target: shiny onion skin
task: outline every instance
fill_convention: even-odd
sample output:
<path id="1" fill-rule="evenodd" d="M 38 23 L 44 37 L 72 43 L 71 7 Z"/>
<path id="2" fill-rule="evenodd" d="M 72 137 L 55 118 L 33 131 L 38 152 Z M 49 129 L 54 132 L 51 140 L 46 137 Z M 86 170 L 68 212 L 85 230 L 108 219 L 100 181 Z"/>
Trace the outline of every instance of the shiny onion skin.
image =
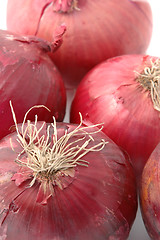
<path id="1" fill-rule="evenodd" d="M 102 131 L 97 132 L 98 127 L 86 130 L 88 133 L 96 131 L 92 136 L 95 140 L 90 142 L 87 148 L 100 143 L 102 139 L 107 142 L 101 150 L 97 151 L 91 151 L 84 155 L 82 159 L 88 162 L 88 166 L 84 166 L 78 165 L 65 171 L 63 168 L 47 178 L 44 174 L 39 173 L 31 186 L 29 185 L 33 179 L 33 171 L 27 167 L 20 166 L 16 161 L 18 153 L 22 151 L 22 148 L 17 141 L 17 133 L 15 132 L 7 136 L 0 141 L 0 207 L 1 211 L 0 218 L 0 238 L 10 240 L 67 240 L 108 240 L 125 240 L 128 236 L 137 211 L 137 199 L 135 175 L 133 173 L 133 168 L 127 156 L 124 155 L 117 145 L 110 140 Z M 78 126 L 62 122 L 57 124 L 57 138 L 63 137 L 65 132 L 70 133 Z M 47 129 L 49 125 L 43 122 L 37 122 L 37 130 L 44 124 L 39 136 L 47 135 Z M 79 135 L 75 135 L 70 138 L 68 144 L 79 139 Z M 20 158 L 25 163 L 27 156 L 25 151 Z M 49 139 L 51 140 L 55 131 L 50 128 Z M 26 141 L 29 142 L 28 136 Z M 22 137 L 21 131 L 19 130 Z"/>
<path id="2" fill-rule="evenodd" d="M 70 121 L 76 123 L 78 120 L 79 112 L 81 112 L 83 118 L 93 123 L 104 123 L 103 131 L 118 145 L 128 152 L 138 177 L 140 176 L 145 163 L 153 150 L 160 140 L 160 108 L 156 111 L 151 98 L 151 91 L 142 85 L 146 80 L 146 87 L 149 82 L 150 84 L 150 77 L 148 72 L 144 73 L 144 69 L 148 69 L 145 67 L 151 67 L 151 61 L 156 61 L 155 57 L 144 55 L 125 55 L 110 59 L 98 65 L 89 72 L 82 80 L 76 92 L 71 108 Z M 155 75 L 159 76 L 160 63 L 158 63 L 157 72 Z M 146 75 L 144 78 L 140 75 Z M 153 78 L 154 76 L 154 69 L 153 71 Z M 140 78 L 142 82 L 140 84 Z"/>
<path id="3" fill-rule="evenodd" d="M 18 123 L 22 121 L 25 113 L 32 105 L 42 104 L 49 108 L 50 112 L 45 109 L 39 109 L 39 120 L 52 121 L 52 116 L 55 116 L 58 121 L 62 121 L 65 115 L 66 101 L 66 93 L 63 81 L 61 75 L 47 53 L 58 46 L 58 38 L 55 42 L 55 45 L 38 38 L 21 36 L 4 30 L 0 30 L 0 127 L 0 139 L 6 135 L 11 131 L 10 127 L 13 125 L 13 121 L 9 103 L 11 99 L 16 109 L 17 119 Z M 30 113 L 30 119 L 34 120 L 35 111 Z"/>
<path id="4" fill-rule="evenodd" d="M 148 233 L 151 239 L 155 240 L 159 240 L 160 238 L 160 200 L 159 196 L 160 180 L 160 174 L 159 176 L 160 168 L 160 143 L 159 143 L 154 150 L 147 161 L 147 162 L 143 170 L 141 183 L 140 194 L 140 201 L 142 216 Z"/>
<path id="5" fill-rule="evenodd" d="M 7 13 L 7 24 L 8 30 L 23 34 L 36 35 L 51 42 L 54 29 L 63 22 L 66 23 L 67 29 L 62 47 L 54 54 L 53 59 L 55 63 L 63 75 L 67 87 L 71 87 L 77 85 L 85 74 L 94 66 L 102 61 L 112 57 L 124 54 L 136 54 L 145 53 L 150 41 L 152 30 L 152 15 L 150 6 L 148 2 L 139 0 L 134 1 L 130 0 L 91 0 L 59 0 L 8 0 Z"/>

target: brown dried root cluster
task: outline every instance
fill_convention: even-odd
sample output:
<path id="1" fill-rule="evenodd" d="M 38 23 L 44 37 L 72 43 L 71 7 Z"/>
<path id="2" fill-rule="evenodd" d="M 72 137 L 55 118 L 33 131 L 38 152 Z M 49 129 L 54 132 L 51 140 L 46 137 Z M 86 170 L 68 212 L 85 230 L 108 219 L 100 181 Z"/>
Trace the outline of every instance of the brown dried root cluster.
<path id="1" fill-rule="evenodd" d="M 144 72 L 139 74 L 138 72 L 139 77 L 138 80 L 143 87 L 147 90 L 150 90 L 150 92 L 154 108 L 158 111 L 160 111 L 160 62 L 158 58 L 157 60 L 153 62 L 151 59 L 151 67 L 146 67 L 144 68 Z"/>
<path id="2" fill-rule="evenodd" d="M 47 126 L 46 135 L 42 134 L 42 131 L 46 125 L 44 121 L 39 128 L 37 127 L 38 119 L 36 114 L 34 123 L 29 120 L 26 121 L 28 113 L 34 108 L 45 107 L 42 105 L 34 106 L 26 113 L 24 119 L 20 128 L 18 126 L 15 114 L 11 102 L 10 104 L 17 134 L 17 140 L 21 146 L 22 150 L 17 157 L 16 162 L 22 166 L 27 167 L 32 170 L 34 174 L 34 178 L 31 184 L 33 185 L 38 175 L 42 175 L 49 178 L 59 171 L 61 170 L 65 170 L 76 167 L 78 165 L 84 166 L 88 167 L 88 162 L 82 158 L 88 153 L 95 151 L 101 151 L 105 146 L 107 142 L 103 139 L 97 144 L 93 145 L 89 148 L 89 143 L 94 141 L 94 135 L 102 130 L 102 124 L 100 124 L 89 126 L 82 126 L 82 117 L 80 113 L 80 123 L 72 132 L 65 131 L 64 135 L 59 138 L 58 139 L 58 135 L 55 117 L 53 117 L 53 123 Z M 50 128 L 53 128 L 54 132 L 51 139 Z M 72 141 L 71 138 L 77 136 L 76 140 Z M 27 157 L 23 158 L 22 155 L 27 153 Z M 91 128 L 94 128 L 94 131 L 87 131 Z"/>

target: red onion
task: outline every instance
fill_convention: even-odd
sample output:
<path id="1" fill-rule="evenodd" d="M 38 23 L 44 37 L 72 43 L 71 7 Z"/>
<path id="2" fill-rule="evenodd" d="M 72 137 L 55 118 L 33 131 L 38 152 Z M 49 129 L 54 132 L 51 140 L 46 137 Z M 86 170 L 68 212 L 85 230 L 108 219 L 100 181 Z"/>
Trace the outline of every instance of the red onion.
<path id="1" fill-rule="evenodd" d="M 113 58 L 100 64 L 94 68 L 84 77 L 77 90 L 71 109 L 71 122 L 78 123 L 78 116 L 80 111 L 83 117 L 83 118 L 95 123 L 104 123 L 103 131 L 114 141 L 125 150 L 127 151 L 130 156 L 138 177 L 140 175 L 146 161 L 153 150 L 160 140 L 160 122 L 159 118 L 160 114 L 160 109 L 159 92 L 156 94 L 159 88 L 160 59 L 150 56 L 144 55 L 125 55 L 123 56 Z"/>
<path id="2" fill-rule="evenodd" d="M 123 54 L 136 53 L 144 53 L 149 45 L 152 29 L 151 7 L 147 1 L 139 1 L 125 0 L 121 1 L 117 0 L 94 0 L 90 1 L 84 0 L 29 0 L 8 0 L 7 15 L 7 25 L 8 29 L 22 34 L 36 35 L 49 41 L 52 41 L 52 33 L 57 26 L 64 22 L 66 23 L 67 29 L 64 39 L 63 46 L 54 54 L 53 59 L 62 74 L 67 86 L 72 86 L 77 84 L 81 80 L 85 73 L 95 65 L 108 58 Z"/>
<path id="3" fill-rule="evenodd" d="M 160 205 L 159 190 L 160 174 L 159 176 L 160 168 L 160 143 L 159 143 L 154 150 L 147 161 L 142 174 L 142 178 L 140 192 L 140 201 L 142 216 L 148 233 L 152 240 L 159 240 L 160 238 Z"/>
<path id="4" fill-rule="evenodd" d="M 13 111 L 14 119 L 17 131 L 7 136 L 0 141 L 0 204 L 1 208 L 0 221 L 0 237 L 9 240 L 51 240 L 55 239 L 62 240 L 81 240 L 79 239 L 95 240 L 99 239 L 104 240 L 125 240 L 128 236 L 137 211 L 137 200 L 135 178 L 133 172 L 133 168 L 127 156 L 124 155 L 117 145 L 110 140 L 100 129 L 95 126 L 89 125 L 75 125 L 62 122 L 56 124 L 55 117 L 53 124 L 47 124 L 44 122 L 37 122 L 37 117 L 34 122 L 28 121 L 20 125 L 16 123 L 16 118 Z"/>
<path id="5" fill-rule="evenodd" d="M 10 127 L 14 124 L 10 110 L 9 102 L 11 99 L 16 109 L 18 122 L 22 121 L 25 112 L 34 105 L 42 104 L 49 108 L 51 112 L 47 112 L 44 108 L 39 110 L 39 120 L 52 121 L 52 116 L 54 115 L 58 121 L 62 121 L 64 117 L 66 104 L 66 95 L 63 81 L 59 72 L 47 53 L 50 51 L 55 51 L 58 46 L 62 42 L 61 36 L 65 30 L 65 26 L 61 26 L 57 30 L 56 35 L 52 44 L 36 37 L 30 37 L 22 36 L 6 31 L 0 30 L 0 124 L 1 128 L 0 133 L 0 139 L 10 132 Z M 34 120 L 35 111 L 30 114 L 30 118 Z"/>

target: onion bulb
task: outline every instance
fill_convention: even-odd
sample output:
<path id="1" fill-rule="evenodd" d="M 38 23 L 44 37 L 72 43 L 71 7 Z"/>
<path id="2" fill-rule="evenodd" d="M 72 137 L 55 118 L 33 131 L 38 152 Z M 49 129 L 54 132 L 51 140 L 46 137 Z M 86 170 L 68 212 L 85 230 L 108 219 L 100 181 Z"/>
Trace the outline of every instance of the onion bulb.
<path id="1" fill-rule="evenodd" d="M 145 53 L 150 41 L 152 32 L 152 15 L 150 6 L 147 1 L 134 0 L 91 0 L 60 0 L 8 0 L 7 11 L 7 29 L 22 34 L 33 35 L 52 41 L 53 30 L 65 21 L 67 28 L 63 44 L 53 56 L 54 63 L 55 63 L 61 72 L 67 87 L 72 87 L 78 84 L 82 78 L 92 67 L 106 59 L 119 55 L 126 54 Z"/>
<path id="2" fill-rule="evenodd" d="M 159 143 L 151 154 L 143 170 L 141 183 L 140 192 L 140 202 L 142 215 L 146 229 L 151 239 L 155 240 L 159 240 L 160 238 L 160 200 L 159 196 L 160 180 L 160 174 L 159 176 L 160 168 L 160 143 Z"/>
<path id="3" fill-rule="evenodd" d="M 54 115 L 57 121 L 62 121 L 65 115 L 66 101 L 66 93 L 63 81 L 60 73 L 48 55 L 50 51 L 54 52 L 62 42 L 62 36 L 65 30 L 65 25 L 58 27 L 52 43 L 43 40 L 33 36 L 23 36 L 3 30 L 0 30 L 0 124 L 1 128 L 0 133 L 0 139 L 10 132 L 10 127 L 14 124 L 10 110 L 9 101 L 12 100 L 17 112 L 17 121 L 22 122 L 24 114 L 32 105 L 42 104 L 49 108 L 51 112 L 47 112 L 43 109 L 39 109 L 39 120 L 52 121 L 52 116 Z M 30 119 L 34 120 L 35 110 L 30 113 Z"/>
<path id="4" fill-rule="evenodd" d="M 137 177 L 139 177 L 146 162 L 151 153 L 160 140 L 160 90 L 159 92 L 160 84 L 159 78 L 160 70 L 160 59 L 149 55 L 123 55 L 105 61 L 94 68 L 84 77 L 77 90 L 72 103 L 71 112 L 71 122 L 74 123 L 78 122 L 78 113 L 81 112 L 83 118 L 93 123 L 104 123 L 103 131 L 118 145 L 128 152 L 135 170 Z"/>
<path id="5" fill-rule="evenodd" d="M 0 220 L 0 237 L 9 240 L 51 240 L 55 239 L 64 240 L 78 240 L 85 239 L 89 240 L 106 239 L 125 240 L 128 236 L 137 211 L 137 198 L 135 178 L 132 166 L 127 155 L 124 155 L 117 145 L 110 140 L 96 125 L 86 124 L 81 122 L 77 125 L 61 122 L 56 123 L 55 117 L 52 124 L 44 122 L 38 121 L 36 116 L 34 122 L 28 121 L 25 123 L 29 112 L 26 113 L 22 124 L 17 124 L 15 113 L 11 104 L 13 116 L 15 123 L 16 131 L 2 139 L 0 142 L 0 202 L 1 209 Z"/>

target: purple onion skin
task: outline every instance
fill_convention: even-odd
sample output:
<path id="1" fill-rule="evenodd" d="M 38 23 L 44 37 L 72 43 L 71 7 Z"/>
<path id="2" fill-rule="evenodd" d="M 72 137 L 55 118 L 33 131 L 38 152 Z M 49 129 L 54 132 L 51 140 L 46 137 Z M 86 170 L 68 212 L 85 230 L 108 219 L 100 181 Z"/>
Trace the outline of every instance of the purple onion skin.
<path id="1" fill-rule="evenodd" d="M 43 40 L 33 37 L 25 37 L 17 34 L 2 30 L 0 30 L 0 124 L 1 128 L 0 133 L 0 139 L 9 133 L 10 133 L 12 124 L 14 124 L 9 103 L 10 99 L 16 110 L 17 121 L 22 122 L 24 115 L 28 109 L 35 105 L 38 105 L 42 104 L 49 108 L 50 112 L 43 108 L 38 109 L 39 120 L 52 121 L 54 115 L 57 121 L 62 121 L 65 115 L 66 103 L 66 92 L 61 75 L 58 70 L 49 57 L 47 53 L 50 50 L 50 46 Z M 33 110 L 29 115 L 30 119 L 33 120 L 37 110 Z"/>
<path id="2" fill-rule="evenodd" d="M 160 182 L 160 174 L 159 176 L 160 168 L 160 143 L 159 143 L 154 150 L 150 156 L 143 170 L 141 183 L 140 194 L 140 202 L 142 215 L 146 229 L 151 239 L 155 240 L 159 240 L 160 238 L 160 200 L 159 196 Z"/>
<path id="3" fill-rule="evenodd" d="M 52 42 L 54 29 L 62 23 L 66 23 L 67 29 L 62 47 L 53 55 L 53 60 L 61 72 L 67 87 L 72 87 L 78 84 L 82 78 L 92 67 L 106 59 L 124 54 L 141 54 L 145 53 L 150 41 L 152 33 L 152 14 L 150 6 L 147 1 L 133 1 L 125 0 L 121 1 L 117 0 L 91 0 L 79 0 L 77 5 L 80 10 L 74 10 L 68 13 L 54 11 L 54 1 L 50 0 L 9 0 L 7 8 L 7 26 L 9 30 L 22 34 L 35 35 Z M 63 0 L 60 2 L 68 2 Z"/>
<path id="4" fill-rule="evenodd" d="M 145 67 L 150 65 L 150 61 L 154 59 L 154 57 L 145 55 L 123 55 L 123 56 L 112 58 L 98 65 L 89 72 L 82 80 L 78 87 L 71 106 L 70 121 L 73 123 L 77 123 L 79 118 L 79 112 L 81 112 L 83 118 L 95 124 L 100 123 L 104 123 L 103 131 L 119 146 L 128 152 L 135 170 L 138 179 L 142 172 L 144 166 L 151 153 L 160 140 L 160 130 L 159 111 L 155 110 L 151 99 L 150 92 L 145 90 L 136 79 L 139 75 L 136 73 L 142 73 Z"/>
<path id="5" fill-rule="evenodd" d="M 76 166 L 74 176 L 61 176 L 60 181 L 62 186 L 62 190 L 56 184 L 49 189 L 49 184 L 45 185 L 46 197 L 44 193 L 44 181 L 37 180 L 31 188 L 27 187 L 33 176 L 27 178 L 27 173 L 24 167 L 23 172 L 15 161 L 18 152 L 22 150 L 16 140 L 16 134 L 13 133 L 7 136 L 0 141 L 0 205 L 1 212 L 0 217 L 0 237 L 9 240 L 51 240 L 55 239 L 62 240 L 79 240 L 83 239 L 92 240 L 125 240 L 128 236 L 136 215 L 137 207 L 137 200 L 136 183 L 132 165 L 128 159 L 117 146 L 104 133 L 100 132 L 95 135 L 95 144 L 103 139 L 109 142 L 100 152 L 90 152 L 82 158 L 90 163 L 88 167 L 80 166 Z M 68 133 L 75 128 L 75 125 L 64 123 L 57 123 L 58 135 L 62 135 L 67 128 Z M 13 179 L 17 172 L 24 176 L 24 180 L 18 185 L 18 177 Z M 15 152 L 10 148 L 10 138 L 14 147 Z M 47 198 L 52 188 L 54 196 Z M 78 139 L 73 137 L 70 141 Z M 40 197 L 42 202 L 38 201 Z"/>

